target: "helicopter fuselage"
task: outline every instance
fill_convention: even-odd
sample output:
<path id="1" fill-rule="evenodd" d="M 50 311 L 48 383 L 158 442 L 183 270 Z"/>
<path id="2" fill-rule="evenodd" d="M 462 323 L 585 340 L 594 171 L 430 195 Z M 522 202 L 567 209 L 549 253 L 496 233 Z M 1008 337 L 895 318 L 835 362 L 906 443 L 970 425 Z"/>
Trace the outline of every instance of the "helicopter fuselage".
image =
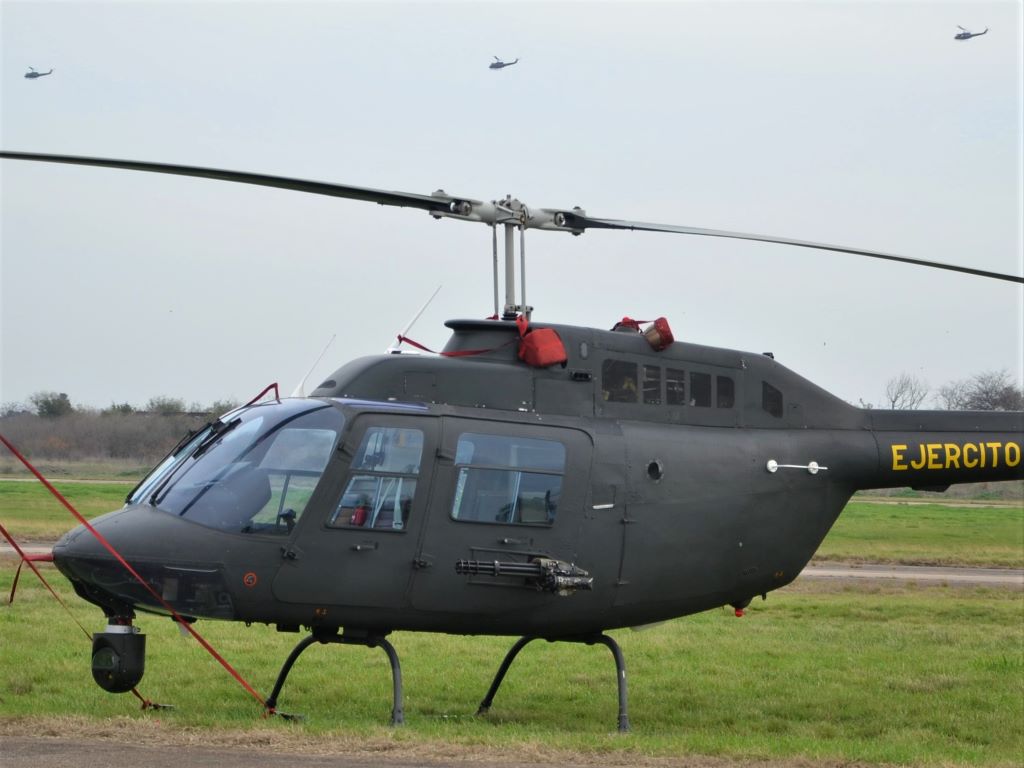
<path id="1" fill-rule="evenodd" d="M 286 630 L 310 627 L 563 637 L 655 622 L 729 604 L 739 607 L 792 581 L 809 560 L 851 496 L 858 489 L 909 486 L 938 490 L 952 483 L 1021 478 L 1024 414 L 862 410 L 842 402 L 765 355 L 680 343 L 655 352 L 644 335 L 553 325 L 566 350 L 565 363 L 537 369 L 517 360 L 517 326 L 502 321 L 457 321 L 443 356 L 387 355 L 356 360 L 338 370 L 307 398 L 252 406 L 224 417 L 225 433 L 196 436 L 202 445 L 186 447 L 132 493 L 125 508 L 93 523 L 181 615 L 269 623 Z M 55 561 L 83 596 L 113 615 L 161 608 L 84 530 L 76 529 L 54 548 Z M 526 569 L 548 562 L 591 581 L 554 588 Z"/>

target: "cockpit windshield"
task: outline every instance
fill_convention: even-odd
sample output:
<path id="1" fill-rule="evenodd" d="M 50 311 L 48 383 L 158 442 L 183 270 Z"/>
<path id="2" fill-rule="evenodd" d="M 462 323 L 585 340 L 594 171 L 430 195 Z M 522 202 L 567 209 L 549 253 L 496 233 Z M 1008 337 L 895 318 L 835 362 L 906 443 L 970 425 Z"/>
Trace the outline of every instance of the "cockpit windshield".
<path id="1" fill-rule="evenodd" d="M 168 457 L 132 495 L 129 503 L 150 504 L 161 510 L 213 528 L 239 533 L 288 534 L 301 516 L 327 464 L 344 425 L 344 417 L 338 409 L 321 401 L 290 400 L 252 407 L 233 414 L 228 421 L 220 421 L 195 435 L 182 449 Z"/>

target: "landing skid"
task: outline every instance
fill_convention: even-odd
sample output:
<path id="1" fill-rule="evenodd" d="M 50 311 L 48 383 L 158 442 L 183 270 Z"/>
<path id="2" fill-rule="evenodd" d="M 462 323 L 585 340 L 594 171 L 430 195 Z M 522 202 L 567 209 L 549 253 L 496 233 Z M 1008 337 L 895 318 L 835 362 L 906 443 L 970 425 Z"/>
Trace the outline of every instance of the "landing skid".
<path id="1" fill-rule="evenodd" d="M 477 715 L 487 714 L 492 704 L 494 697 L 512 663 L 520 651 L 530 642 L 540 639 L 545 639 L 549 642 L 574 642 L 588 645 L 601 644 L 609 648 L 615 660 L 617 675 L 618 699 L 618 732 L 629 732 L 626 670 L 623 656 L 620 647 L 611 637 L 602 634 L 594 636 L 561 638 L 543 638 L 536 636 L 525 636 L 519 639 L 507 653 L 486 695 L 478 708 Z"/>
<path id="2" fill-rule="evenodd" d="M 392 672 L 393 686 L 393 706 L 391 716 L 391 726 L 404 725 L 403 691 L 400 663 L 393 645 L 382 636 L 376 635 L 338 635 L 336 629 L 328 631 L 314 630 L 312 634 L 298 643 L 291 653 L 281 669 L 273 690 L 265 703 L 267 711 L 277 715 L 276 709 L 277 701 L 284 683 L 294 664 L 303 651 L 315 642 L 323 644 L 333 643 L 349 645 L 361 645 L 369 648 L 380 647 L 388 657 Z"/>

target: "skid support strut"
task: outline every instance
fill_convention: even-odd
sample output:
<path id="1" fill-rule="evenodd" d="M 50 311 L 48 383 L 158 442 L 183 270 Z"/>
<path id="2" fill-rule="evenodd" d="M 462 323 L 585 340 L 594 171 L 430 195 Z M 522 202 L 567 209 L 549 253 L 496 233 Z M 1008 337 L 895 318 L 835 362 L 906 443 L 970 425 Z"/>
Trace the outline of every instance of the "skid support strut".
<path id="1" fill-rule="evenodd" d="M 594 636 L 559 638 L 541 638 L 537 636 L 524 636 L 515 643 L 506 655 L 477 711 L 478 715 L 486 714 L 489 710 L 496 694 L 511 664 L 522 649 L 530 642 L 540 639 L 545 639 L 549 642 L 574 642 L 588 645 L 601 644 L 609 648 L 614 658 L 616 666 L 618 694 L 618 732 L 629 732 L 627 684 L 625 662 L 620 647 L 611 637 L 602 634 Z"/>
<path id="2" fill-rule="evenodd" d="M 273 690 L 265 704 L 268 711 L 273 713 L 276 707 L 278 697 L 286 679 L 296 661 L 303 651 L 315 642 L 323 644 L 333 643 L 349 645 L 361 645 L 369 648 L 380 647 L 388 657 L 392 673 L 393 687 L 393 706 L 391 716 L 391 725 L 404 725 L 403 690 L 400 663 L 396 651 L 390 642 L 380 635 L 338 635 L 336 630 L 326 631 L 314 630 L 312 634 L 298 643 L 289 656 L 281 669 Z"/>

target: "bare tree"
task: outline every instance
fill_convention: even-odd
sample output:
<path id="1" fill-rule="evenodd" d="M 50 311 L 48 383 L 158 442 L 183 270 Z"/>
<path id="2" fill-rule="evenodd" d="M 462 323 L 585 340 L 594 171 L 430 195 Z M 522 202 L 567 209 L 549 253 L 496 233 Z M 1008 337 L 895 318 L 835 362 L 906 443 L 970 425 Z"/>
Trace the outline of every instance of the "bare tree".
<path id="1" fill-rule="evenodd" d="M 963 410 L 968 397 L 967 393 L 969 382 L 968 380 L 957 380 L 946 384 L 940 387 L 936 394 L 935 401 L 938 408 L 944 410 Z"/>
<path id="2" fill-rule="evenodd" d="M 894 410 L 905 410 L 918 409 L 929 393 L 929 388 L 927 384 L 913 375 L 903 373 L 887 382 L 885 394 L 888 407 Z"/>
<path id="3" fill-rule="evenodd" d="M 953 410 L 986 410 L 1007 411 L 1024 410 L 1024 390 L 1014 382 L 1007 370 L 983 372 L 969 379 L 952 382 L 940 388 L 935 399 L 941 408 Z"/>

